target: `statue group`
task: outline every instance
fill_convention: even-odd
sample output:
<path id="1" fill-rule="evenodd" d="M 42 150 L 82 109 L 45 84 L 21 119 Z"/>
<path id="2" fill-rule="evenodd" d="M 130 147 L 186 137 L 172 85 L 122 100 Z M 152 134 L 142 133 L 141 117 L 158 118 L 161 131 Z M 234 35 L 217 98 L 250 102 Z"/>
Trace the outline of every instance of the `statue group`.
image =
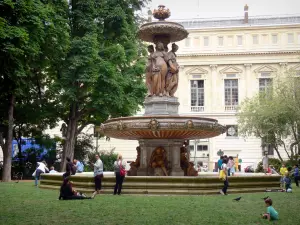
<path id="1" fill-rule="evenodd" d="M 174 43 L 172 45 L 172 50 L 168 52 L 168 50 L 162 42 L 156 42 L 156 51 L 154 51 L 154 46 L 149 44 L 148 49 L 149 54 L 148 61 L 146 72 L 146 83 L 148 90 L 148 96 L 169 96 L 173 97 L 177 89 L 178 85 L 178 76 L 179 66 L 176 60 L 176 51 L 178 50 L 178 46 Z"/>

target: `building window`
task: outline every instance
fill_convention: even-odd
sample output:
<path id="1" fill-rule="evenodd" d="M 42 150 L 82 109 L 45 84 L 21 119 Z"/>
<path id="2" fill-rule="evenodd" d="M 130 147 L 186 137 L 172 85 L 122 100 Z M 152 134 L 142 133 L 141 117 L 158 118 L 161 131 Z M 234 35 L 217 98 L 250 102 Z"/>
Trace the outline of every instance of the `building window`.
<path id="1" fill-rule="evenodd" d="M 199 37 L 195 37 L 193 40 L 193 47 L 200 47 L 200 41 Z"/>
<path id="2" fill-rule="evenodd" d="M 278 35 L 277 34 L 273 34 L 272 37 L 272 44 L 277 44 L 278 42 Z"/>
<path id="3" fill-rule="evenodd" d="M 191 80 L 191 111 L 197 112 L 204 111 L 204 80 Z"/>
<path id="4" fill-rule="evenodd" d="M 236 79 L 226 79 L 225 78 L 224 83 L 225 91 L 224 89 L 225 95 L 225 110 L 235 110 L 237 105 L 238 105 L 238 80 Z"/>
<path id="5" fill-rule="evenodd" d="M 258 40 L 258 35 L 254 35 L 252 36 L 253 40 L 253 44 L 255 44 L 255 45 L 259 43 Z"/>
<path id="6" fill-rule="evenodd" d="M 259 92 L 266 93 L 268 89 L 272 84 L 272 78 L 260 78 L 259 81 Z"/>
<path id="7" fill-rule="evenodd" d="M 263 44 L 268 44 L 268 36 L 269 35 L 265 34 L 263 36 L 262 34 Z"/>
<path id="8" fill-rule="evenodd" d="M 190 47 L 191 42 L 190 38 L 186 38 L 185 41 L 185 47 Z"/>
<path id="9" fill-rule="evenodd" d="M 209 37 L 204 37 L 204 46 L 209 46 Z"/>
<path id="10" fill-rule="evenodd" d="M 294 35 L 295 34 L 291 33 L 289 34 L 288 35 L 288 42 L 289 44 L 294 43 Z"/>
<path id="11" fill-rule="evenodd" d="M 206 145 L 197 145 L 197 151 L 208 151 L 208 146 Z"/>
<path id="12" fill-rule="evenodd" d="M 223 46 L 223 39 L 224 41 L 223 37 L 218 37 L 218 44 L 219 46 Z"/>
<path id="13" fill-rule="evenodd" d="M 238 37 L 237 35 L 237 45 L 243 45 L 243 36 L 239 35 Z"/>
<path id="14" fill-rule="evenodd" d="M 226 135 L 228 137 L 237 137 L 238 135 L 238 129 L 237 125 L 226 125 L 226 130 L 227 128 Z"/>
<path id="15" fill-rule="evenodd" d="M 233 46 L 233 36 L 228 36 L 228 46 Z"/>

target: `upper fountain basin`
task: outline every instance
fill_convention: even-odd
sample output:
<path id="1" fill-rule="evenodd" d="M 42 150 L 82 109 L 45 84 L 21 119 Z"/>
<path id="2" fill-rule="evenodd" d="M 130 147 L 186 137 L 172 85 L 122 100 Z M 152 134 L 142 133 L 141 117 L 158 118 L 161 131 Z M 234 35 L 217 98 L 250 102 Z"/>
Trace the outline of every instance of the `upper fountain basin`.
<path id="1" fill-rule="evenodd" d="M 155 37 L 158 36 L 167 36 L 170 42 L 175 42 L 180 41 L 184 39 L 188 36 L 188 32 L 186 31 L 182 25 L 175 22 L 161 21 L 157 21 L 159 22 L 153 22 L 147 23 L 141 26 L 138 32 L 138 34 L 139 38 L 147 42 L 155 42 Z"/>
<path id="2" fill-rule="evenodd" d="M 226 128 L 219 124 L 217 120 L 205 118 L 198 117 L 182 116 L 144 116 L 140 117 L 123 117 L 111 119 L 106 121 L 101 127 L 101 131 L 104 135 L 112 138 L 133 140 L 146 139 L 204 139 L 214 137 L 219 135 L 225 132 Z"/>

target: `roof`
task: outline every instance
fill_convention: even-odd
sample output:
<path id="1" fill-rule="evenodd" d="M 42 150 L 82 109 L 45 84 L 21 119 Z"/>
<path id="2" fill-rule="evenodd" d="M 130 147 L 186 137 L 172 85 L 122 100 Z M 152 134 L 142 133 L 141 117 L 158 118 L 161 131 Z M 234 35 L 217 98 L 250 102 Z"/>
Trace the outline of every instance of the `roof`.
<path id="1" fill-rule="evenodd" d="M 253 17 L 249 17 L 248 22 L 247 24 L 244 23 L 244 19 L 242 18 L 222 18 L 202 19 L 198 19 L 180 20 L 176 20 L 176 22 L 182 25 L 187 29 L 193 29 L 212 28 L 216 28 L 239 27 L 248 27 L 259 26 L 292 25 L 299 24 L 300 26 L 300 15 L 286 15 L 284 16 L 265 16 Z"/>

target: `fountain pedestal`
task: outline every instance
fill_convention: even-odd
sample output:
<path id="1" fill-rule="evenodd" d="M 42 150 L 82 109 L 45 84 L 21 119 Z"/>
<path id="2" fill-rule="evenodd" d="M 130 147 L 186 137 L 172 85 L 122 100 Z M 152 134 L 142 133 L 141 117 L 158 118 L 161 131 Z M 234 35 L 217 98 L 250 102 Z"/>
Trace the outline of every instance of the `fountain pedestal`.
<path id="1" fill-rule="evenodd" d="M 178 109 L 179 105 L 178 98 L 174 97 L 169 97 L 165 96 L 161 97 L 157 96 L 152 96 L 154 97 L 148 97 L 146 98 L 144 103 L 145 111 L 144 115 L 146 116 L 151 115 L 168 115 L 172 116 L 174 115 L 178 115 Z"/>
<path id="2" fill-rule="evenodd" d="M 152 153 L 155 148 L 159 146 L 163 147 L 166 151 L 167 160 L 169 165 L 168 164 L 169 170 L 167 167 L 168 173 L 169 175 L 174 176 L 183 176 L 184 172 L 180 166 L 180 147 L 182 147 L 184 140 L 164 139 L 141 139 L 143 140 L 139 140 L 139 145 L 141 149 L 141 153 L 140 158 L 141 156 L 140 166 L 137 172 L 138 177 L 139 176 L 154 176 L 160 168 L 152 168 L 149 164 Z"/>

